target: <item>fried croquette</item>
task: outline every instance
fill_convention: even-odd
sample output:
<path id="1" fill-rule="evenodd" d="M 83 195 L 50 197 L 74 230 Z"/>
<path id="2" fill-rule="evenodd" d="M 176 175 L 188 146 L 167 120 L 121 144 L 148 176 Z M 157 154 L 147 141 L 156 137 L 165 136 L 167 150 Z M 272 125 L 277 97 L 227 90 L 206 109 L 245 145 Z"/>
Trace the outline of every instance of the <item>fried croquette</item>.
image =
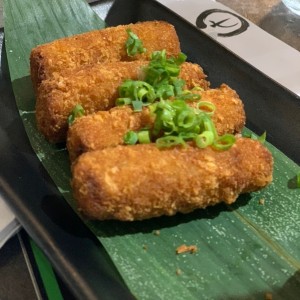
<path id="1" fill-rule="evenodd" d="M 103 64 L 99 64 L 85 67 L 78 71 L 74 71 L 67 76 L 58 76 L 54 79 L 48 80 L 44 80 L 39 87 L 36 102 L 36 113 L 37 127 L 50 143 L 65 142 L 68 127 L 67 120 L 75 105 L 79 104 L 83 106 L 84 110 L 88 114 L 103 110 L 107 110 L 113 107 L 118 96 L 118 88 L 124 80 L 128 79 L 137 80 L 143 78 L 143 68 L 149 63 L 145 61 L 135 61 L 131 62 L 119 62 Z M 206 77 L 201 67 L 198 65 L 186 62 L 181 65 L 181 69 L 179 77 L 185 81 L 185 89 L 191 89 L 197 85 L 205 89 L 209 88 L 209 82 L 205 79 Z"/>
<path id="2" fill-rule="evenodd" d="M 150 113 L 148 108 L 145 106 L 141 112 L 134 112 L 130 106 L 122 106 L 120 107 L 115 107 L 108 111 L 100 111 L 96 113 L 81 117 L 76 119 L 73 125 L 69 127 L 67 138 L 67 147 L 69 154 L 70 160 L 73 161 L 80 155 L 85 152 L 103 148 L 116 146 L 122 144 L 124 135 L 130 130 L 137 130 L 148 127 L 151 124 L 153 124 L 154 120 Z"/>
<path id="3" fill-rule="evenodd" d="M 158 149 L 155 144 L 142 144 L 130 146 L 120 146 L 93 151 L 82 154 L 74 163 L 72 167 L 72 184 L 74 196 L 79 210 L 89 218 L 101 220 L 115 219 L 126 221 L 141 220 L 164 215 L 170 216 L 179 212 L 188 213 L 196 209 L 214 205 L 221 202 L 228 204 L 235 202 L 238 196 L 242 193 L 252 192 L 264 187 L 271 182 L 273 162 L 272 155 L 260 142 L 246 138 L 240 138 L 229 150 L 223 151 L 214 150 L 210 147 L 201 149 L 192 146 L 183 148 L 175 147 L 162 150 Z"/>
<path id="4" fill-rule="evenodd" d="M 152 128 L 154 121 L 154 116 L 151 115 L 148 107 L 144 107 L 141 112 L 135 112 L 127 105 L 122 107 L 115 107 L 108 111 L 102 111 L 76 119 L 73 125 L 69 127 L 67 138 L 67 146 L 71 162 L 81 154 L 85 152 L 119 145 L 124 143 L 123 138 L 126 133 L 130 130 L 137 131 L 143 128 Z M 228 133 L 235 134 L 240 132 L 245 123 L 245 113 L 243 108 L 243 104 L 236 92 L 223 83 L 218 89 L 213 89 L 200 92 L 201 97 L 201 101 L 207 101 L 213 103 L 216 108 L 212 118 L 219 136 Z M 192 106 L 199 102 L 198 101 L 188 103 Z"/>
<path id="5" fill-rule="evenodd" d="M 107 62 L 138 60 L 145 60 L 149 59 L 152 52 L 165 49 L 167 54 L 174 57 L 180 53 L 180 45 L 177 34 L 173 25 L 163 21 L 147 21 L 134 24 L 115 26 L 117 27 L 110 27 L 100 30 L 96 30 L 81 34 L 59 39 L 49 43 L 38 46 L 31 51 L 30 59 L 31 77 L 35 91 L 43 80 L 54 77 L 58 74 L 62 74 L 84 65 Z M 131 29 L 138 37 L 142 42 L 146 52 L 132 56 L 127 55 L 125 44 L 128 37 L 126 29 Z"/>
<path id="6" fill-rule="evenodd" d="M 222 135 L 226 133 L 240 133 L 246 122 L 246 117 L 243 103 L 236 91 L 225 84 L 221 84 L 219 88 L 214 89 L 210 89 L 202 91 L 196 91 L 193 93 L 200 93 L 201 101 L 205 101 L 210 102 L 215 105 L 216 109 L 213 115 L 212 114 L 212 119 L 219 135 Z M 190 105 L 192 106 L 197 105 L 197 102 L 191 102 Z"/>

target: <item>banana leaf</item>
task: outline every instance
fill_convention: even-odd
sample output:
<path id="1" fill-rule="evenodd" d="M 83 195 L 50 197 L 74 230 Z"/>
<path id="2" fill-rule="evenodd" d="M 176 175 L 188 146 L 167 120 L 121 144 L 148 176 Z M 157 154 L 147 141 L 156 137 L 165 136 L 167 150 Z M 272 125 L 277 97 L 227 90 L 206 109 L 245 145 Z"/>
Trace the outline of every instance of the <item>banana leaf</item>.
<path id="1" fill-rule="evenodd" d="M 81 216 L 82 220 L 101 242 L 110 256 L 132 294 L 138 299 L 260 299 L 272 295 L 274 299 L 296 299 L 300 294 L 300 190 L 296 188 L 296 175 L 300 170 L 299 166 L 270 144 L 266 143 L 273 155 L 275 162 L 273 183 L 259 192 L 240 196 L 237 202 L 230 206 L 220 205 L 185 215 L 179 214 L 173 217 L 165 217 L 139 222 L 124 223 L 115 221 L 98 222 L 86 220 Z M 36 129 L 35 118 L 35 100 L 29 76 L 29 52 L 35 46 L 61 37 L 105 27 L 104 21 L 82 0 L 63 1 L 55 0 L 4 0 L 4 22 L 6 52 L 14 94 L 19 113 L 34 151 L 71 207 L 76 210 L 70 186 L 70 165 L 65 145 L 49 145 Z M 176 248 L 183 244 L 198 246 L 195 253 L 176 254 Z M 108 6 L 107 1 L 103 1 L 104 5 Z"/>

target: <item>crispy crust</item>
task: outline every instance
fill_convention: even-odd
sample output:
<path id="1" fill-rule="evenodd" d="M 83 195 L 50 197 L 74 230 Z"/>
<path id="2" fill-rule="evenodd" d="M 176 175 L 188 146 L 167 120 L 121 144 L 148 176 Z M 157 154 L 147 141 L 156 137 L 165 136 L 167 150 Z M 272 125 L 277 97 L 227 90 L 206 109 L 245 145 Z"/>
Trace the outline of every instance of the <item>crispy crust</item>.
<path id="1" fill-rule="evenodd" d="M 211 89 L 201 92 L 200 93 L 201 97 L 201 101 L 205 101 L 212 102 L 216 106 L 216 110 L 212 117 L 214 123 L 220 136 L 226 133 L 240 133 L 245 124 L 246 118 L 244 107 L 243 103 L 240 98 L 236 91 L 231 88 L 226 84 L 222 84 L 219 88 L 215 89 Z"/>
<path id="2" fill-rule="evenodd" d="M 100 110 L 107 110 L 113 107 L 118 96 L 118 88 L 125 79 L 130 79 L 137 80 L 141 75 L 142 67 L 147 65 L 147 61 L 135 61 L 131 62 L 120 62 L 101 64 L 85 67 L 78 71 L 73 71 L 66 76 L 57 76 L 53 79 L 43 81 L 38 90 L 36 105 L 36 116 L 38 128 L 48 141 L 55 143 L 65 141 L 68 127 L 67 122 L 68 116 L 76 104 L 81 104 L 84 108 L 87 114 L 93 113 Z M 206 76 L 200 66 L 189 63 L 184 63 L 181 68 L 180 77 L 186 81 L 186 88 L 192 88 L 196 85 L 202 86 L 205 89 L 209 87 L 209 83 L 205 80 Z"/>
<path id="3" fill-rule="evenodd" d="M 100 30 L 96 30 L 81 34 L 59 39 L 43 45 L 38 46 L 31 51 L 30 59 L 31 77 L 35 91 L 43 80 L 52 78 L 56 74 L 64 74 L 81 66 L 90 64 L 108 62 L 139 60 L 147 60 L 153 51 L 166 49 L 168 55 L 177 55 L 180 51 L 180 46 L 177 34 L 173 26 L 167 22 L 161 21 L 147 21 L 134 24 L 122 25 L 108 28 Z M 129 57 L 126 52 L 125 43 L 128 36 L 126 31 L 129 28 L 138 35 L 147 51 L 146 53 L 137 55 L 133 57 Z"/>
<path id="4" fill-rule="evenodd" d="M 136 130 L 153 125 L 154 119 L 150 115 L 148 108 L 144 108 L 142 112 L 133 112 L 130 107 L 117 107 L 107 111 L 101 111 L 97 113 L 78 118 L 68 130 L 67 145 L 71 161 L 81 154 L 85 152 L 123 144 L 123 138 L 128 130 Z M 216 110 L 212 118 L 216 126 L 217 131 L 220 136 L 226 133 L 239 133 L 245 124 L 245 114 L 242 101 L 239 98 L 236 92 L 226 85 L 222 84 L 219 89 L 213 89 L 200 92 L 202 101 L 207 101 L 215 104 Z"/>
<path id="5" fill-rule="evenodd" d="M 102 111 L 76 119 L 73 125 L 68 129 L 67 143 L 67 147 L 69 154 L 70 160 L 73 161 L 82 153 L 98 149 L 103 149 L 108 147 L 112 147 L 123 144 L 123 138 L 128 130 L 138 130 L 147 126 L 153 123 L 153 119 L 150 115 L 148 108 L 144 108 L 142 112 L 134 112 L 128 105 L 123 107 L 117 107 L 113 108 L 109 111 Z"/>
<path id="6" fill-rule="evenodd" d="M 159 150 L 154 144 L 127 146 L 120 146 L 85 153 L 81 155 L 72 167 L 72 184 L 74 195 L 78 205 L 78 209 L 89 218 L 102 220 L 113 219 L 128 221 L 141 220 L 164 215 L 173 215 L 178 212 L 187 213 L 196 209 L 214 205 L 223 201 L 228 204 L 233 203 L 241 193 L 251 192 L 266 186 L 272 179 L 273 160 L 269 151 L 257 141 L 241 138 L 236 142 L 232 148 L 226 151 L 215 151 L 210 148 L 200 149 L 193 147 Z"/>

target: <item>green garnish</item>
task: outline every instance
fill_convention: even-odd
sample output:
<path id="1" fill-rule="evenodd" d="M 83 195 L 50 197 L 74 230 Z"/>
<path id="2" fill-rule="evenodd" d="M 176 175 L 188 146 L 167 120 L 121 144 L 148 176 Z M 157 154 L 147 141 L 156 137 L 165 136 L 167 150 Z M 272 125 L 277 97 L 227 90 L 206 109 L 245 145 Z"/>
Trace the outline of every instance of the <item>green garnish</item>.
<path id="1" fill-rule="evenodd" d="M 137 132 L 133 131 L 128 131 L 125 135 L 123 139 L 125 144 L 129 145 L 133 145 L 139 142 L 141 144 L 146 144 L 151 143 L 150 136 L 150 131 L 146 129 L 143 129 Z"/>
<path id="2" fill-rule="evenodd" d="M 153 87 L 145 81 L 131 80 L 125 80 L 119 88 L 119 92 L 120 98 L 117 98 L 116 103 L 117 106 L 123 105 L 127 105 L 132 104 L 134 111 L 141 111 L 142 107 L 150 104 L 155 101 L 156 97 L 155 91 Z"/>
<path id="3" fill-rule="evenodd" d="M 265 131 L 262 135 L 258 136 L 253 133 L 248 134 L 248 133 L 242 135 L 245 137 L 250 138 L 254 140 L 256 140 L 262 143 L 263 144 L 266 140 L 266 133 Z"/>
<path id="4" fill-rule="evenodd" d="M 171 147 L 177 145 L 185 146 L 187 141 L 194 141 L 197 147 L 202 148 L 210 146 L 217 150 L 227 150 L 235 143 L 235 137 L 229 133 L 222 136 L 218 135 L 211 117 L 214 113 L 215 109 L 215 105 L 210 102 L 204 101 L 199 101 L 201 95 L 193 93 L 193 90 L 198 90 L 202 88 L 196 87 L 191 90 L 184 90 L 185 81 L 179 78 L 180 70 L 180 66 L 186 59 L 186 55 L 181 53 L 176 57 L 167 57 L 165 50 L 152 52 L 150 63 L 144 69 L 144 81 L 138 80 L 125 80 L 119 88 L 120 97 L 116 101 L 116 105 L 132 105 L 134 111 L 142 111 L 143 106 L 149 106 L 150 113 L 155 116 L 155 121 L 151 130 L 142 130 L 138 132 L 129 131 L 124 137 L 124 142 L 127 144 L 146 143 L 156 142 L 157 147 L 162 148 Z M 194 101 L 198 100 L 196 108 L 190 107 L 186 101 Z"/>
<path id="5" fill-rule="evenodd" d="M 179 136 L 167 136 L 159 138 L 156 141 L 156 146 L 159 148 L 167 148 L 172 147 L 178 145 L 185 145 L 185 142 L 183 138 Z"/>
<path id="6" fill-rule="evenodd" d="M 199 101 L 197 104 L 197 109 L 199 109 L 201 111 L 206 112 L 209 116 L 210 114 L 210 116 L 214 114 L 216 108 L 214 104 L 210 102 L 206 101 Z"/>
<path id="7" fill-rule="evenodd" d="M 137 133 L 138 137 L 138 140 L 140 144 L 147 144 L 151 143 L 150 137 L 150 133 L 149 130 L 142 130 Z"/>
<path id="8" fill-rule="evenodd" d="M 300 171 L 296 176 L 296 184 L 297 188 L 300 188 Z"/>
<path id="9" fill-rule="evenodd" d="M 79 104 L 77 104 L 73 109 L 71 113 L 68 118 L 68 122 L 69 126 L 72 125 L 76 118 L 83 116 L 84 116 L 85 112 L 83 107 Z"/>
<path id="10" fill-rule="evenodd" d="M 219 137 L 212 143 L 212 147 L 217 150 L 223 150 L 221 151 L 228 150 L 234 144 L 236 139 L 235 138 L 232 134 L 224 134 L 223 136 Z"/>
<path id="11" fill-rule="evenodd" d="M 145 81 L 157 88 L 158 86 L 172 84 L 171 79 L 174 77 L 178 77 L 180 72 L 180 66 L 186 59 L 186 54 L 181 53 L 176 57 L 171 57 L 167 58 L 165 49 L 161 51 L 156 51 L 152 53 L 150 61 L 148 65 L 145 69 Z"/>
<path id="12" fill-rule="evenodd" d="M 266 130 L 262 135 L 257 137 L 257 140 L 263 144 L 266 140 Z"/>
<path id="13" fill-rule="evenodd" d="M 127 55 L 129 56 L 133 56 L 137 54 L 137 53 L 141 53 L 139 54 L 146 52 L 146 50 L 143 46 L 143 44 L 142 42 L 135 33 L 133 33 L 131 29 L 127 29 L 128 38 L 125 45 L 126 47 Z"/>
<path id="14" fill-rule="evenodd" d="M 151 143 L 150 136 L 159 148 L 166 148 L 178 145 L 185 146 L 187 141 L 194 141 L 197 147 L 204 148 L 211 145 L 215 150 L 227 150 L 234 144 L 235 140 L 234 136 L 230 134 L 226 134 L 222 136 L 218 136 L 217 132 L 209 114 L 204 112 L 199 109 L 188 106 L 186 102 L 181 100 L 161 100 L 161 101 L 154 103 L 149 106 L 150 112 L 155 115 L 155 120 L 151 132 L 148 130 L 144 130 L 137 133 L 138 137 L 143 133 L 147 138 L 142 139 L 139 137 L 138 139 L 140 143 Z"/>
<path id="15" fill-rule="evenodd" d="M 144 70 L 144 81 L 140 80 L 125 80 L 119 88 L 119 97 L 116 101 L 116 105 L 132 105 L 135 112 L 136 111 L 141 111 L 142 107 L 150 104 L 157 100 L 168 99 L 172 97 L 182 100 L 198 100 L 201 95 L 192 93 L 192 91 L 184 90 L 185 81 L 177 77 L 180 72 L 180 65 L 186 60 L 186 56 L 182 52 L 176 57 L 167 58 L 165 49 L 161 51 L 156 51 L 152 53 L 151 60 L 148 65 Z"/>
<path id="16" fill-rule="evenodd" d="M 123 139 L 125 144 L 129 145 L 133 145 L 137 143 L 138 139 L 138 134 L 136 132 L 132 131 L 128 131 L 125 135 Z"/>
<path id="17" fill-rule="evenodd" d="M 122 97 L 124 98 L 118 98 L 116 101 L 116 106 L 120 106 L 127 105 L 131 104 L 132 102 L 131 98 L 127 97 L 128 98 Z"/>
<path id="18" fill-rule="evenodd" d="M 218 136 L 213 122 L 208 114 L 198 109 L 194 109 L 187 105 L 186 101 L 178 100 L 170 101 L 169 99 L 150 105 L 153 106 L 152 111 L 155 115 L 155 119 L 153 127 L 153 136 L 158 137 L 164 135 L 158 139 L 158 145 L 160 148 L 165 147 L 170 147 L 179 144 L 184 145 L 186 141 L 193 140 L 199 148 L 203 148 L 216 143 L 215 149 L 221 150 L 228 148 L 234 143 L 234 136 L 232 136 L 231 142 L 227 137 L 224 142 L 221 137 Z M 223 147 L 219 146 L 220 142 Z"/>
<path id="19" fill-rule="evenodd" d="M 213 132 L 209 131 L 204 131 L 204 132 L 196 136 L 195 139 L 196 145 L 200 148 L 206 148 L 208 146 L 213 144 L 214 140 L 214 136 Z"/>

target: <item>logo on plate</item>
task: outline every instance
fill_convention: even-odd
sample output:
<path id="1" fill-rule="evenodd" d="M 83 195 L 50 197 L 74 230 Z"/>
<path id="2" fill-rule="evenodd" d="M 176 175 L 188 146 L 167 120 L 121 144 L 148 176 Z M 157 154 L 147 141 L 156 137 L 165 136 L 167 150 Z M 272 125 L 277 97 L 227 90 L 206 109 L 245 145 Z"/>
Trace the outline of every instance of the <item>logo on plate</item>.
<path id="1" fill-rule="evenodd" d="M 212 29 L 217 32 L 217 36 L 224 37 L 231 37 L 242 33 L 248 29 L 249 24 L 246 20 L 234 13 L 225 10 L 217 9 L 211 9 L 203 12 L 197 17 L 196 24 L 198 28 L 203 29 Z"/>

